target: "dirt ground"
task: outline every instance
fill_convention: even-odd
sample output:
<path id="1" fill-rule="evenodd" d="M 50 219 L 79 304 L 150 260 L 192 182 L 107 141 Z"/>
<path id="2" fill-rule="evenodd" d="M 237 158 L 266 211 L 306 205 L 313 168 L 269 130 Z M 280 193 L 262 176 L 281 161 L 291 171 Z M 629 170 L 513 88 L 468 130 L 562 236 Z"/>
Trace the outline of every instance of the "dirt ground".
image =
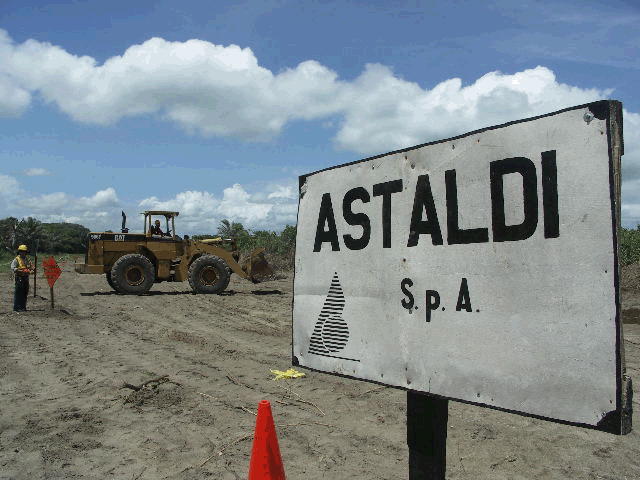
<path id="1" fill-rule="evenodd" d="M 193 479 L 210 478 L 224 480 L 247 479 L 258 401 L 265 399 L 271 403 L 287 479 L 332 479 L 367 480 L 408 478 L 408 451 L 406 445 L 406 391 L 309 371 L 304 378 L 274 381 L 271 369 L 285 370 L 290 367 L 292 276 L 258 285 L 234 277 L 225 295 L 192 295 L 186 283 L 161 283 L 145 296 L 119 296 L 109 289 L 104 276 L 75 274 L 71 265 L 62 265 L 63 272 L 55 287 L 55 309 L 50 308 L 49 289 L 43 277 L 39 277 L 36 298 L 30 293 L 27 313 L 12 313 L 13 284 L 8 272 L 0 275 L 0 479 Z M 447 479 L 581 479 L 640 480 L 640 425 L 630 434 L 622 437 L 451 401 L 447 449 Z M 637 391 L 640 359 L 640 266 L 624 269 L 622 297 L 627 370 Z"/>

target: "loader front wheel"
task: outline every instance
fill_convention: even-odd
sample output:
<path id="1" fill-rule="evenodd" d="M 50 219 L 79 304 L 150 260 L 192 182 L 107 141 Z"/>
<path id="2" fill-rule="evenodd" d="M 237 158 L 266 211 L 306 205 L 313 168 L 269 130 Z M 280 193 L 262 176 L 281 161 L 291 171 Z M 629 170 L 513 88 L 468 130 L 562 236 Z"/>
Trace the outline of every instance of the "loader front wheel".
<path id="1" fill-rule="evenodd" d="M 119 258 L 115 263 L 111 271 L 111 282 L 115 290 L 120 293 L 136 295 L 134 294 L 144 294 L 150 289 L 154 282 L 155 276 L 155 270 L 153 264 L 145 256 L 138 254 L 128 254 Z"/>
<path id="2" fill-rule="evenodd" d="M 115 287 L 111 278 L 111 271 L 110 271 L 105 274 L 107 282 L 112 289 L 117 291 Z"/>
<path id="3" fill-rule="evenodd" d="M 226 289 L 230 280 L 230 274 L 226 262 L 215 255 L 204 255 L 193 261 L 189 268 L 188 277 L 190 286 L 195 293 L 219 294 Z"/>

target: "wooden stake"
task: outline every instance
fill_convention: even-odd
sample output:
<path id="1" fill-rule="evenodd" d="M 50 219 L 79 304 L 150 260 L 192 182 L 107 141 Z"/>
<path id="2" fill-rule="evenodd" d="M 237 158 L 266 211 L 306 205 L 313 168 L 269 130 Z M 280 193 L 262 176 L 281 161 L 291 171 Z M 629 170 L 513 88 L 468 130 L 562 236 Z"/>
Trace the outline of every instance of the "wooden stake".
<path id="1" fill-rule="evenodd" d="M 51 309 L 54 309 L 54 291 L 52 285 L 50 288 L 51 307 Z"/>
<path id="2" fill-rule="evenodd" d="M 448 400 L 412 391 L 407 391 L 407 442 L 409 449 L 409 480 L 444 480 L 446 471 L 446 446 L 448 415 Z"/>

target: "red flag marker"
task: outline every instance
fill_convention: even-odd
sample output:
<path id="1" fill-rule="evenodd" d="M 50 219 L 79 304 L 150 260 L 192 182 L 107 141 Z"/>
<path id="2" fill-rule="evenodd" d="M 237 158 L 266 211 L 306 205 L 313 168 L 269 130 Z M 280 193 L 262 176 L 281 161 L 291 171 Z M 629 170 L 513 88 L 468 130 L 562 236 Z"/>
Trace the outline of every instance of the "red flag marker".
<path id="1" fill-rule="evenodd" d="M 43 259 L 43 264 L 44 274 L 47 279 L 48 283 L 50 287 L 51 303 L 51 308 L 54 309 L 54 299 L 53 286 L 56 281 L 59 277 L 61 273 L 61 270 L 53 257 Z"/>

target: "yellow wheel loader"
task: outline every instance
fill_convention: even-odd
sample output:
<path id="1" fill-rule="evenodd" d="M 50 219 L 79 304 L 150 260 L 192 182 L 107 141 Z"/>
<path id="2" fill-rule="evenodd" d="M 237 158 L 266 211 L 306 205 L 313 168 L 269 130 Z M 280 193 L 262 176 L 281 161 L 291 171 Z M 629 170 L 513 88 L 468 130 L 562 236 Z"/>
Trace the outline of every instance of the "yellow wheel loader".
<path id="1" fill-rule="evenodd" d="M 154 283 L 165 281 L 180 282 L 187 280 L 195 293 L 219 294 L 227 288 L 232 273 L 255 283 L 274 274 L 264 256 L 264 248 L 259 248 L 252 252 L 240 266 L 240 253 L 235 239 L 214 238 L 196 241 L 192 240 L 186 235 L 182 238 L 175 234 L 175 220 L 180 212 L 166 211 L 145 211 L 143 233 L 130 233 L 126 225 L 126 217 L 123 211 L 121 233 L 105 232 L 89 234 L 84 264 L 75 263 L 75 271 L 84 274 L 105 274 L 108 283 L 118 293 L 139 295 L 148 292 Z M 163 222 L 166 228 L 160 227 Z"/>

